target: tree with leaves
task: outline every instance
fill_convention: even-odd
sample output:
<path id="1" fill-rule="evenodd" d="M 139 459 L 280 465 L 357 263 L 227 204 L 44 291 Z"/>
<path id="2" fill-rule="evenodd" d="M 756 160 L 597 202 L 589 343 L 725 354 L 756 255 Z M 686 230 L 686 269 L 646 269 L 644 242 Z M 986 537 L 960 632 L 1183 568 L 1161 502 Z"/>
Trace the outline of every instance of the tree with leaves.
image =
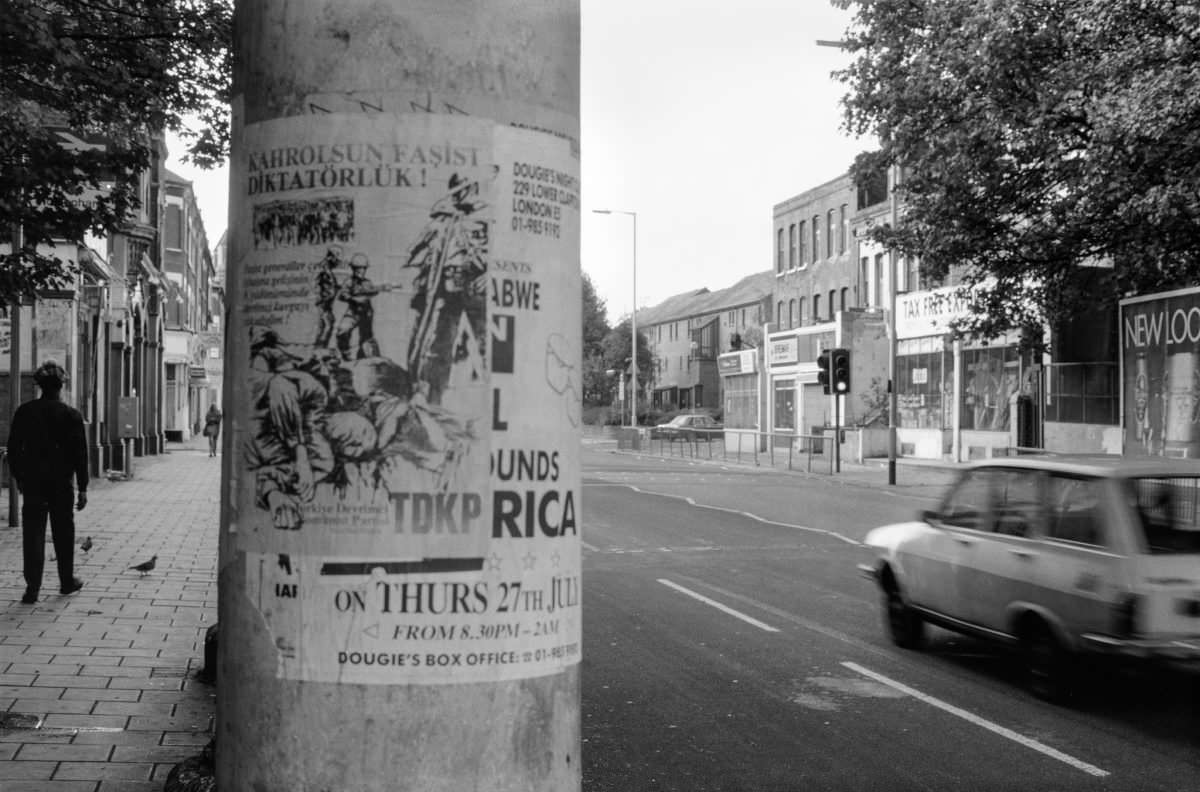
<path id="1" fill-rule="evenodd" d="M 585 358 L 594 353 L 600 353 L 603 342 L 610 329 L 607 317 L 607 308 L 606 301 L 600 298 L 591 279 L 587 273 L 582 273 L 582 292 L 583 352 Z"/>
<path id="2" fill-rule="evenodd" d="M 630 368 L 630 359 L 632 350 L 630 321 L 627 316 L 605 336 L 602 343 L 601 358 L 605 372 L 610 370 L 627 374 Z M 637 340 L 637 363 L 638 389 L 643 392 L 651 385 L 655 368 L 654 357 L 645 334 L 638 331 Z M 610 401 L 615 398 L 618 376 L 609 378 L 606 401 Z"/>
<path id="3" fill-rule="evenodd" d="M 1148 292 L 1197 283 L 1200 263 L 1200 5 L 1134 0 L 955 0 L 837 0 L 855 13 L 844 43 L 854 61 L 837 75 L 850 89 L 844 100 L 846 126 L 851 133 L 877 135 L 879 150 L 859 156 L 851 172 L 861 182 L 892 167 L 903 173 L 897 193 L 902 211 L 898 224 L 877 226 L 872 237 L 906 255 L 919 257 L 923 273 L 935 280 L 949 276 L 974 289 L 978 315 L 959 328 L 988 338 L 1012 329 L 1036 333 L 1045 318 L 1057 324 L 1133 292 Z M 1086 267 L 1093 277 L 1078 277 Z"/>
<path id="4" fill-rule="evenodd" d="M 583 402 L 588 405 L 609 404 L 611 389 L 603 354 L 603 343 L 610 330 L 607 318 L 607 309 L 605 301 L 599 297 L 593 283 L 587 273 L 582 274 L 582 297 L 583 347 L 582 354 L 583 376 Z"/>
<path id="5" fill-rule="evenodd" d="M 22 246 L 0 257 L 0 301 L 31 295 L 37 290 L 69 284 L 71 264 L 43 254 L 36 249 L 57 239 L 81 240 L 86 232 L 111 233 L 120 230 L 139 203 L 139 178 L 154 163 L 156 140 L 166 129 L 178 133 L 188 144 L 187 158 L 205 168 L 218 164 L 227 155 L 232 0 L 14 0 L 6 4 L 0 27 L 0 229 L 6 239 L 19 229 Z"/>

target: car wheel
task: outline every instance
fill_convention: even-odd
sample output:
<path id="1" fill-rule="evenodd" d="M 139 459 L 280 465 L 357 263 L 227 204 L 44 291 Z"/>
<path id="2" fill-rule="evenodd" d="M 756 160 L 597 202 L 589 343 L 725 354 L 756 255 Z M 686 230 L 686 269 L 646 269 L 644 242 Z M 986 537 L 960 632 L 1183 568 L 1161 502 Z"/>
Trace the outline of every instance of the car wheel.
<path id="1" fill-rule="evenodd" d="M 1054 703 L 1062 703 L 1069 698 L 1069 654 L 1057 639 L 1049 626 L 1041 620 L 1036 620 L 1025 631 L 1023 646 L 1027 678 L 1030 691 L 1038 698 Z"/>
<path id="2" fill-rule="evenodd" d="M 893 580 L 884 590 L 884 605 L 889 635 L 894 644 L 904 649 L 917 649 L 923 644 L 925 635 L 925 623 L 921 616 L 906 601 Z"/>

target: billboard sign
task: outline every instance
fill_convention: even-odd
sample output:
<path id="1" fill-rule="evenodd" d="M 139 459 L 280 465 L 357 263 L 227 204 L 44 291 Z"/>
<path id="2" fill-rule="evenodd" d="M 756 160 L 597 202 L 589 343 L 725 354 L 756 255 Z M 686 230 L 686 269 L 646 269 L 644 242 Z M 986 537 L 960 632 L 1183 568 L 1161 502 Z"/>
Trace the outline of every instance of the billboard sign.
<path id="1" fill-rule="evenodd" d="M 1200 458 L 1200 289 L 1192 288 L 1123 300 L 1120 304 L 1122 418 L 1125 431 L 1124 450 L 1125 455 Z"/>

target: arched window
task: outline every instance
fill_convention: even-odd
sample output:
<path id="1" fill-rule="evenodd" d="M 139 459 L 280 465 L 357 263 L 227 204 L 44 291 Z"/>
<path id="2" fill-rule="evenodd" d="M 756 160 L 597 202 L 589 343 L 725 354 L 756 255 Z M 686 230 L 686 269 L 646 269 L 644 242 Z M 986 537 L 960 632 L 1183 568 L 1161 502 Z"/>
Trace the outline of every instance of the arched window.
<path id="1" fill-rule="evenodd" d="M 795 312 L 796 306 L 795 298 L 791 300 L 789 300 L 788 309 L 788 327 L 790 328 L 795 326 L 796 316 Z"/>
<path id="2" fill-rule="evenodd" d="M 849 287 L 842 287 L 840 294 L 840 306 L 841 310 L 846 310 L 848 306 Z"/>
<path id="3" fill-rule="evenodd" d="M 818 293 L 813 296 L 813 322 L 815 323 L 821 321 L 821 297 Z"/>
<path id="4" fill-rule="evenodd" d="M 776 329 L 780 329 L 782 328 L 784 304 L 782 300 L 777 303 L 776 324 Z"/>
<path id="5" fill-rule="evenodd" d="M 801 326 L 805 323 L 806 317 L 806 300 L 804 297 L 800 297 L 798 301 L 798 322 Z"/>

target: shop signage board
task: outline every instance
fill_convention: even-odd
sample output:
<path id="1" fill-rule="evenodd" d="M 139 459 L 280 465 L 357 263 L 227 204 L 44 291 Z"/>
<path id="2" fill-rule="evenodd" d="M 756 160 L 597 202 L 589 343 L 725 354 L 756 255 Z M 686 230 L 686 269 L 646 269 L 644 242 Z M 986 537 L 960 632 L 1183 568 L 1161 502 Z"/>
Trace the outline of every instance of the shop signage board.
<path id="1" fill-rule="evenodd" d="M 777 366 L 794 364 L 799 362 L 799 340 L 796 336 L 770 338 L 768 342 L 768 362 L 770 366 Z"/>
<path id="2" fill-rule="evenodd" d="M 757 359 L 755 350 L 742 350 L 721 354 L 718 358 L 718 369 L 721 375 L 725 376 L 738 374 L 753 373 L 757 370 Z"/>

